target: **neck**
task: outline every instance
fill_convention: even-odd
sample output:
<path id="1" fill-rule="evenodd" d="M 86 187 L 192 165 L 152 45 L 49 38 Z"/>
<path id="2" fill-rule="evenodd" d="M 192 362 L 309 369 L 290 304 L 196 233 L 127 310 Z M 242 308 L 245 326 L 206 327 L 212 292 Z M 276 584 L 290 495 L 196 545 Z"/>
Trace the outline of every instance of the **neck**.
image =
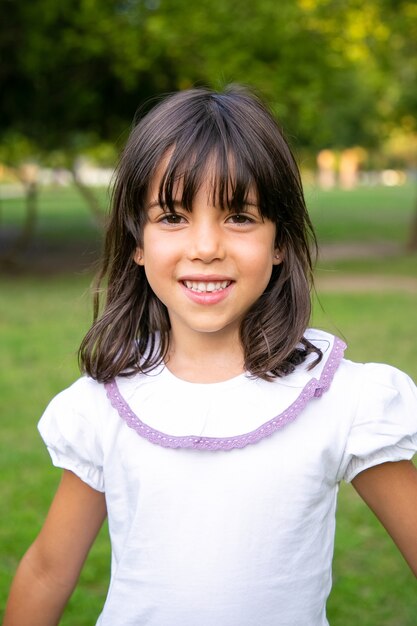
<path id="1" fill-rule="evenodd" d="M 171 344 L 166 365 L 174 375 L 190 382 L 203 383 L 221 382 L 242 374 L 244 370 L 244 364 L 243 349 L 239 337 L 225 337 L 217 333 L 196 333 L 196 335 L 180 342 L 176 341 L 175 337 L 171 337 Z"/>

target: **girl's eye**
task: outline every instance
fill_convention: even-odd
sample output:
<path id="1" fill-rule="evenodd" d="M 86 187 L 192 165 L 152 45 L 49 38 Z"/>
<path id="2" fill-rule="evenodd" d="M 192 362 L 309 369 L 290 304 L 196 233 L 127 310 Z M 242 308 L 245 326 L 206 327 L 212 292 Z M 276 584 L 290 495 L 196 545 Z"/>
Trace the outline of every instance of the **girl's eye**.
<path id="1" fill-rule="evenodd" d="M 184 223 L 184 218 L 176 213 L 166 213 L 159 221 L 164 224 L 175 225 Z"/>
<path id="2" fill-rule="evenodd" d="M 242 225 L 251 224 L 255 222 L 254 218 L 249 215 L 245 213 L 238 213 L 240 214 L 236 214 L 229 216 L 228 221 L 235 224 Z"/>

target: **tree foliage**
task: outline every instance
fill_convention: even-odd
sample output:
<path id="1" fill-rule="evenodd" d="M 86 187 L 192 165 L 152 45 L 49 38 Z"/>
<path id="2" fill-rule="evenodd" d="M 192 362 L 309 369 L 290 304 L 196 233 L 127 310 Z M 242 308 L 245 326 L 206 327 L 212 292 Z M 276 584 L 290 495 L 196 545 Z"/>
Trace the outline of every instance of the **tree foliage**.
<path id="1" fill-rule="evenodd" d="M 417 7 L 414 1 L 391 0 L 259 0 L 255 3 L 247 0 L 86 0 L 1 0 L 0 40 L 2 99 L 0 106 L 1 136 L 12 131 L 47 150 L 54 148 L 78 149 L 80 144 L 119 139 L 126 130 L 138 106 L 158 94 L 198 84 L 217 86 L 230 82 L 241 82 L 253 86 L 266 96 L 285 127 L 300 145 L 316 149 L 328 146 L 377 145 L 395 123 L 415 127 L 417 99 L 414 87 L 417 70 Z"/>

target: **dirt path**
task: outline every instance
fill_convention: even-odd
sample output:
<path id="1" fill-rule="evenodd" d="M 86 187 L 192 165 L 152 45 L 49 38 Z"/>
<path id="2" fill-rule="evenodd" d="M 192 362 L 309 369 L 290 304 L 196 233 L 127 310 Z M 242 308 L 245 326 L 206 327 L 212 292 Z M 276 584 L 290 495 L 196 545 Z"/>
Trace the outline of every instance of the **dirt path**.
<path id="1" fill-rule="evenodd" d="M 417 277 L 398 275 L 368 274 L 347 274 L 341 271 L 323 270 L 317 269 L 315 277 L 317 292 L 333 291 L 338 292 L 376 293 L 397 292 L 405 292 L 417 295 Z M 320 247 L 319 260 L 330 262 L 339 260 L 350 259 L 390 258 L 403 254 L 403 249 L 400 244 L 393 242 L 354 242 L 326 244 Z"/>
<path id="2" fill-rule="evenodd" d="M 325 261 L 331 261 L 347 259 L 358 259 L 385 258 L 399 256 L 404 253 L 403 246 L 397 242 L 383 241 L 378 242 L 340 242 L 322 244 L 319 248 L 319 259 Z"/>
<path id="3" fill-rule="evenodd" d="M 347 293 L 351 292 L 360 293 L 384 293 L 391 292 L 393 293 L 404 292 L 412 294 L 417 294 L 417 278 L 401 276 L 367 275 L 362 274 L 352 275 L 348 275 L 338 272 L 330 273 L 324 276 L 316 276 L 315 280 L 316 290 L 319 292 L 336 292 Z"/>

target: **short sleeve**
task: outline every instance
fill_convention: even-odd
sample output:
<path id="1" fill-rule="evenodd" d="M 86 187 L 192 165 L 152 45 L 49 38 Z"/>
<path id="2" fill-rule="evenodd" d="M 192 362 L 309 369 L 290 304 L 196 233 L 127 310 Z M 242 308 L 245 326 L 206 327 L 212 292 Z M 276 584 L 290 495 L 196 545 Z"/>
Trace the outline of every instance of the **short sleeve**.
<path id="1" fill-rule="evenodd" d="M 98 491 L 104 492 L 103 461 L 103 454 L 96 420 L 92 412 L 85 388 L 85 379 L 81 379 L 73 385 L 56 396 L 49 404 L 39 422 L 38 427 L 40 434 L 46 445 L 54 465 L 58 467 L 72 471 L 87 484 Z"/>
<path id="2" fill-rule="evenodd" d="M 340 470 L 340 477 L 349 483 L 361 471 L 382 463 L 412 459 L 417 449 L 417 388 L 408 376 L 395 368 L 380 364 L 365 364 L 363 367 L 362 380 L 355 417 L 348 437 Z"/>

